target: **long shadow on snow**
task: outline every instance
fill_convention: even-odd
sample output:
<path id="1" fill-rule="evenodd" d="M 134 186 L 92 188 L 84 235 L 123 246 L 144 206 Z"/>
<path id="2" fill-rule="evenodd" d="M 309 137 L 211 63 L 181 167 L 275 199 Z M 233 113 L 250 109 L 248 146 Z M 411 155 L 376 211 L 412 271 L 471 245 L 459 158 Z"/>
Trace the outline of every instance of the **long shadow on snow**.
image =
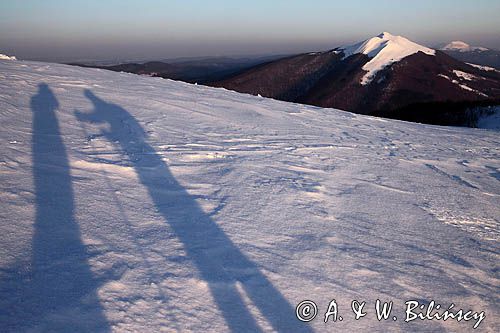
<path id="1" fill-rule="evenodd" d="M 32 244 L 32 255 L 30 264 L 5 270 L 0 287 L 0 326 L 2 331 L 22 331 L 31 329 L 54 332 L 65 332 L 92 331 L 96 332 L 109 331 L 109 326 L 103 314 L 103 310 L 96 293 L 99 283 L 93 276 L 88 263 L 87 253 L 81 239 L 79 228 L 74 216 L 74 198 L 69 163 L 66 151 L 61 135 L 55 111 L 59 107 L 59 103 L 47 84 L 41 83 L 37 94 L 31 98 L 31 109 L 33 113 L 32 156 L 36 211 Z"/>
<path id="2" fill-rule="evenodd" d="M 257 332 L 261 330 L 244 302 L 235 284 L 239 282 L 249 297 L 275 330 L 286 332 L 312 332 L 309 326 L 301 324 L 295 317 L 292 306 L 260 271 L 258 267 L 241 252 L 218 225 L 204 212 L 195 200 L 177 181 L 170 171 L 168 166 L 149 144 L 145 140 L 145 132 L 135 118 L 120 106 L 106 102 L 94 95 L 90 90 L 86 90 L 84 95 L 92 101 L 95 109 L 90 113 L 75 112 L 80 121 L 108 124 L 110 129 L 103 134 L 112 142 L 117 142 L 123 152 L 132 162 L 141 182 L 147 189 L 157 208 L 182 242 L 188 254 L 196 265 L 202 277 L 209 285 L 213 297 L 231 331 L 248 331 Z"/>

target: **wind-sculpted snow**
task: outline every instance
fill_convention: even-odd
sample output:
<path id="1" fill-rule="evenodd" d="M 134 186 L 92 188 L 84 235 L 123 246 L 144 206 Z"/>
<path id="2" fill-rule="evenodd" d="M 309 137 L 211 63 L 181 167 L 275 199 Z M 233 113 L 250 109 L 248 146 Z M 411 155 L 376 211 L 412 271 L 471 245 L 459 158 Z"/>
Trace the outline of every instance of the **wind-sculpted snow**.
<path id="1" fill-rule="evenodd" d="M 0 325 L 2 332 L 45 331 L 134 331 L 138 332 L 177 331 L 236 332 L 277 331 L 281 332 L 340 331 L 472 331 L 473 322 L 416 320 L 404 323 L 404 301 L 454 303 L 456 308 L 486 312 L 478 331 L 498 331 L 500 177 L 499 132 L 478 129 L 426 126 L 289 103 L 169 80 L 60 65 L 18 61 L 0 61 Z M 393 300 L 397 320 L 378 321 L 373 313 L 356 321 L 351 310 L 351 300 L 366 301 L 371 310 L 376 299 Z M 295 306 L 305 299 L 315 301 L 321 313 L 307 325 L 295 318 Z M 337 300 L 343 321 L 324 323 L 322 317 L 331 299 Z"/>

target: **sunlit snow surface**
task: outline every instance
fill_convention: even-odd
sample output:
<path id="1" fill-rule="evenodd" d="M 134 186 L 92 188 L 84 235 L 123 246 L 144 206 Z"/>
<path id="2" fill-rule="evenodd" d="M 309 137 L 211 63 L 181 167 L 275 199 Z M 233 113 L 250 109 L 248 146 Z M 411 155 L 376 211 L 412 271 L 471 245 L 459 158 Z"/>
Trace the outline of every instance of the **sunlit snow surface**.
<path id="1" fill-rule="evenodd" d="M 471 331 L 473 322 L 404 320 L 405 300 L 436 301 L 442 305 L 487 312 L 479 331 L 499 332 L 499 299 L 500 135 L 489 130 L 421 125 L 351 114 L 347 112 L 299 105 L 156 78 L 52 64 L 17 61 L 0 61 L 0 322 L 1 332 L 78 331 L 194 332 L 255 331 L 308 332 L 347 331 Z M 308 325 L 294 318 L 295 306 L 304 299 L 315 300 L 321 313 Z M 378 322 L 373 311 L 375 299 L 393 300 L 397 321 Z M 323 314 L 331 298 L 338 300 L 342 322 L 323 324 Z M 368 316 L 355 322 L 349 304 L 352 300 L 367 301 Z"/>
<path id="2" fill-rule="evenodd" d="M 377 36 L 356 44 L 339 48 L 344 51 L 344 59 L 355 54 L 364 54 L 372 59 L 362 67 L 368 72 L 361 79 L 361 84 L 364 85 L 371 83 L 377 72 L 394 63 L 399 61 L 404 58 L 418 52 L 422 52 L 428 55 L 435 55 L 435 50 L 426 47 L 413 42 L 401 36 L 396 36 L 386 32 L 385 32 Z"/>

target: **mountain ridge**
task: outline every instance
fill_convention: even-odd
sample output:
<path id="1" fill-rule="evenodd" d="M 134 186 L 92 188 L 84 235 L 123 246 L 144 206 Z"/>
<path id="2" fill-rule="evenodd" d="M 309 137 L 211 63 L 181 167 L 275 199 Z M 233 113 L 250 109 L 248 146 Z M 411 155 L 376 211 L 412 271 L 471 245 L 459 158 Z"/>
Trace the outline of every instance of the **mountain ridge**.
<path id="1" fill-rule="evenodd" d="M 247 70 L 235 76 L 207 84 L 246 93 L 323 107 L 332 107 L 363 114 L 383 114 L 400 119 L 397 110 L 416 104 L 442 102 L 452 102 L 449 107 L 456 107 L 455 102 L 469 102 L 498 104 L 500 97 L 500 74 L 496 72 L 469 65 L 451 57 L 442 51 L 434 50 L 410 41 L 403 37 L 385 33 L 349 46 L 339 47 L 329 51 L 298 55 L 264 64 Z M 445 125 L 464 125 L 467 121 L 464 109 L 456 109 L 462 115 L 447 122 L 445 117 L 437 114 L 434 120 L 426 117 L 423 121 Z"/>

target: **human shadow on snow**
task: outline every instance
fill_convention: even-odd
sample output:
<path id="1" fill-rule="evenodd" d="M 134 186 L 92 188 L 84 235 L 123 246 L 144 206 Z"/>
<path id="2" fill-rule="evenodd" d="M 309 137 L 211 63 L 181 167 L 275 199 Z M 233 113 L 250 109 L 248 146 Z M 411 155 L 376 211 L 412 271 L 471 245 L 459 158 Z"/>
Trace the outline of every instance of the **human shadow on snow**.
<path id="1" fill-rule="evenodd" d="M 93 104 L 94 109 L 90 113 L 76 112 L 77 119 L 87 122 L 107 124 L 109 129 L 102 132 L 111 142 L 115 142 L 132 163 L 139 177 L 140 182 L 144 185 L 158 210 L 183 244 L 188 255 L 195 264 L 202 278 L 208 283 L 212 296 L 231 331 L 239 332 L 244 331 L 258 332 L 262 330 L 247 307 L 237 287 L 238 282 L 253 303 L 276 331 L 289 332 L 313 332 L 309 326 L 298 321 L 295 317 L 295 310 L 284 297 L 262 273 L 257 265 L 244 255 L 225 233 L 201 208 L 196 201 L 175 178 L 167 165 L 151 145 L 146 142 L 145 131 L 132 115 L 120 106 L 106 102 L 89 90 L 85 90 L 84 94 Z"/>
<path id="2" fill-rule="evenodd" d="M 38 93 L 31 98 L 32 122 L 32 156 L 35 202 L 36 208 L 30 261 L 3 270 L 0 286 L 0 331 L 21 331 L 32 330 L 48 332 L 102 332 L 109 331 L 109 325 L 105 317 L 96 292 L 100 284 L 91 271 L 85 246 L 82 242 L 79 227 L 74 215 L 75 205 L 69 161 L 62 138 L 56 113 L 59 103 L 47 84 L 43 83 L 38 85 Z"/>

